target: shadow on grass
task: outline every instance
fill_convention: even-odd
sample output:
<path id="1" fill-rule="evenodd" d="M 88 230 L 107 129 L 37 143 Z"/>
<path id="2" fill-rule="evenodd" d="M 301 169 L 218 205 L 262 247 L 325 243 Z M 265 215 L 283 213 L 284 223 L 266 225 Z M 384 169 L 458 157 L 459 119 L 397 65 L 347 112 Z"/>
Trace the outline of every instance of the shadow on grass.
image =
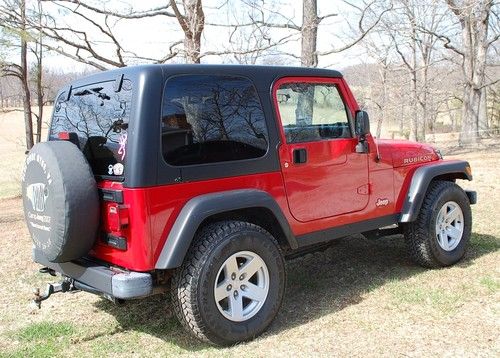
<path id="1" fill-rule="evenodd" d="M 388 281 L 401 281 L 426 271 L 411 262 L 405 251 L 404 243 L 401 236 L 393 236 L 371 241 L 361 236 L 342 239 L 325 251 L 307 255 L 287 262 L 287 285 L 284 301 L 278 316 L 265 335 L 272 335 L 328 314 L 340 311 L 347 307 L 361 302 L 365 294 L 382 286 Z M 116 306 L 104 300 L 97 302 L 96 306 L 114 315 L 124 330 L 135 330 L 150 334 L 182 349 L 193 351 L 209 348 L 209 346 L 193 338 L 184 331 L 173 315 L 169 303 L 168 295 L 160 295 L 138 301 L 129 302 L 123 306 Z M 500 239 L 493 236 L 474 233 L 472 236 L 470 249 L 459 266 L 466 267 L 472 264 L 477 258 L 500 249 Z"/>

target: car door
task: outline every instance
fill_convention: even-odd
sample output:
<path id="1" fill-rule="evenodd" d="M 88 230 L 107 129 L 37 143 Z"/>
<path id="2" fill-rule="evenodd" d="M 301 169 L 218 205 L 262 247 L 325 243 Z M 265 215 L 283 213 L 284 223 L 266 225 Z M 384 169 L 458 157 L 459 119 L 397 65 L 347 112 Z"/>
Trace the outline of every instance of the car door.
<path id="1" fill-rule="evenodd" d="M 369 198 L 368 175 L 368 154 L 356 152 L 355 148 L 358 141 L 353 132 L 352 118 L 354 114 L 345 101 L 348 96 L 344 93 L 342 80 L 337 78 L 284 78 L 277 81 L 273 87 L 274 102 L 281 131 L 282 141 L 279 151 L 282 173 L 284 180 L 288 203 L 291 213 L 298 221 L 305 222 L 360 211 L 366 207 Z"/>

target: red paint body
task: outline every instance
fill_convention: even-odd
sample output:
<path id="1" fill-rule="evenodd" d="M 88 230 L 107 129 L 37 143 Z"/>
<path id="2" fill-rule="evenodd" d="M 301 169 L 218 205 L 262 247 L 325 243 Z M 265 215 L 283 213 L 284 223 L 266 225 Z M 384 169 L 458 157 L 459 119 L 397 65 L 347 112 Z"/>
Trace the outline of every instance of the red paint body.
<path id="1" fill-rule="evenodd" d="M 293 233 L 297 236 L 334 227 L 393 214 L 400 213 L 414 170 L 418 167 L 439 159 L 433 149 L 427 145 L 405 141 L 377 140 L 380 157 L 378 161 L 375 140 L 371 135 L 366 136 L 370 153 L 359 154 L 354 151 L 358 138 L 336 139 L 305 143 L 287 144 L 281 128 L 281 144 L 278 149 L 281 167 L 281 171 L 237 177 L 183 183 L 145 188 L 123 188 L 120 183 L 105 181 L 99 183 L 100 188 L 123 190 L 124 204 L 117 208 L 117 204 L 106 202 L 102 204 L 103 219 L 102 230 L 126 238 L 128 247 L 125 252 L 98 241 L 91 252 L 93 256 L 118 266 L 137 271 L 149 271 L 153 270 L 170 230 L 183 206 L 192 198 L 202 194 L 239 189 L 257 189 L 268 192 L 276 201 L 288 220 Z M 276 111 L 276 119 L 282 129 L 275 93 L 280 84 L 289 81 L 336 83 L 353 117 L 359 107 L 343 78 L 287 78 L 277 81 L 273 88 L 273 94 Z M 307 148 L 308 160 L 306 164 L 294 164 L 291 156 L 294 148 Z M 121 229 L 117 223 L 123 223 Z"/>

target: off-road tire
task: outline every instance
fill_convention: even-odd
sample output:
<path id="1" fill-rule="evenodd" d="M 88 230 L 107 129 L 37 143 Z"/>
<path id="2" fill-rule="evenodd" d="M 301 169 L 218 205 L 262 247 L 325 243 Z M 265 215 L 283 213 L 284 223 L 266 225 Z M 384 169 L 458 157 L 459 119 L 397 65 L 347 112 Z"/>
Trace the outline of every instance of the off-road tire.
<path id="1" fill-rule="evenodd" d="M 419 213 L 417 219 L 413 222 L 406 224 L 404 228 L 405 242 L 410 256 L 415 263 L 427 268 L 438 268 L 452 265 L 462 259 L 465 254 L 470 239 L 472 218 L 469 199 L 464 191 L 456 184 L 452 182 L 436 180 L 431 182 L 428 189 Z M 464 222 L 463 233 L 459 244 L 452 251 L 446 251 L 440 247 L 436 234 L 436 222 L 439 211 L 445 203 L 452 201 L 458 204 L 462 210 Z"/>
<path id="2" fill-rule="evenodd" d="M 212 344 L 221 345 L 229 345 L 252 339 L 261 334 L 269 325 L 276 315 L 280 307 L 284 293 L 285 281 L 285 269 L 283 256 L 275 238 L 262 228 L 251 223 L 239 221 L 223 221 L 207 225 L 198 232 L 182 266 L 176 270 L 172 280 L 171 298 L 175 314 L 185 329 L 197 338 Z M 214 296 L 214 286 L 217 273 L 226 259 L 235 253 L 244 250 L 251 251 L 258 254 L 264 261 L 268 269 L 270 281 L 268 293 L 263 305 L 254 316 L 242 322 L 235 322 L 224 317 L 217 307 Z"/>

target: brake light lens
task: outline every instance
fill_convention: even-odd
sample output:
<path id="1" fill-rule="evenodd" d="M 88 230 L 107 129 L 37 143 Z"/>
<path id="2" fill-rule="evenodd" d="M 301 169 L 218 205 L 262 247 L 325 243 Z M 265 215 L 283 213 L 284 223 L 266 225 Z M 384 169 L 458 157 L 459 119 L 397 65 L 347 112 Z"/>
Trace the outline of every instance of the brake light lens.
<path id="1" fill-rule="evenodd" d="M 108 229 L 113 232 L 120 232 L 129 225 L 129 217 L 128 208 L 125 206 L 117 204 L 110 204 L 107 208 L 107 219 Z"/>
<path id="2" fill-rule="evenodd" d="M 59 132 L 58 135 L 58 139 L 63 140 L 70 140 L 70 133 L 68 132 Z"/>

